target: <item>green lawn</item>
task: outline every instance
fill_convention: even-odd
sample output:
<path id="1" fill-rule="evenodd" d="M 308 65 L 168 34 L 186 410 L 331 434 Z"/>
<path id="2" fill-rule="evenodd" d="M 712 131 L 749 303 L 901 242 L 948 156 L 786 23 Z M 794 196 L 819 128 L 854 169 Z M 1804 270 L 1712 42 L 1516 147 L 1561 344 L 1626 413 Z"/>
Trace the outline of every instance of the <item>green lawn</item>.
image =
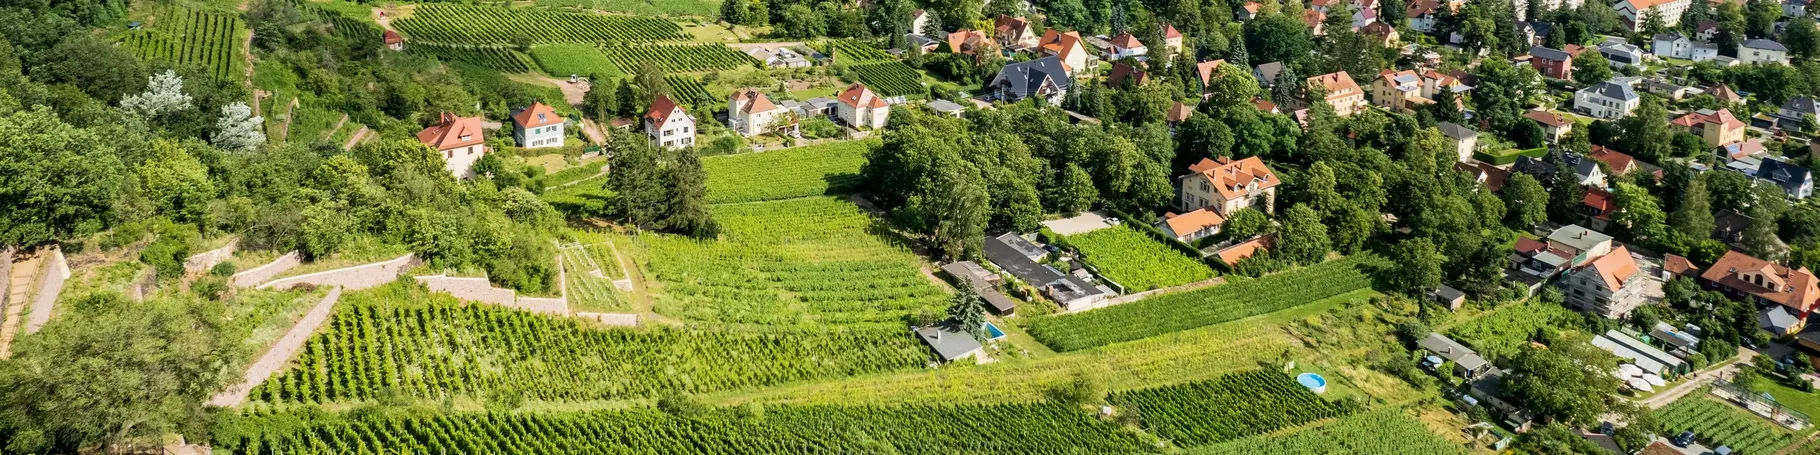
<path id="1" fill-rule="evenodd" d="M 707 183 L 709 203 L 730 203 L 775 200 L 849 192 L 858 182 L 858 172 L 866 161 L 865 155 L 873 141 L 847 141 L 771 151 L 711 157 L 702 160 L 708 175 Z"/>
<path id="2" fill-rule="evenodd" d="M 1752 390 L 1769 393 L 1778 402 L 1796 411 L 1812 416 L 1820 416 L 1820 395 L 1813 392 L 1805 392 L 1784 385 L 1780 382 L 1760 377 L 1752 383 Z"/>

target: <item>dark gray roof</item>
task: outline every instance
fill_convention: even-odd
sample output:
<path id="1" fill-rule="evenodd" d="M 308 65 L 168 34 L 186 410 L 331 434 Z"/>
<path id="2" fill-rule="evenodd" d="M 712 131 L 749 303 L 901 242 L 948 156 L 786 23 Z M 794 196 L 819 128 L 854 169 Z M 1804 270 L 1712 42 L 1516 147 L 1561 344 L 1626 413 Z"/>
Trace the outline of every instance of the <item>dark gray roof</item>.
<path id="1" fill-rule="evenodd" d="M 996 289 L 990 280 L 997 277 L 978 264 L 971 261 L 962 261 L 946 264 L 940 267 L 944 272 L 957 279 L 973 289 L 989 304 L 1001 313 L 1006 313 L 1015 310 L 1015 302 L 1005 296 Z"/>
<path id="2" fill-rule="evenodd" d="M 1478 133 L 1473 129 L 1457 124 L 1449 122 L 1439 122 L 1436 126 L 1443 134 L 1450 138 L 1457 139 L 1462 139 L 1476 137 Z"/>
<path id="3" fill-rule="evenodd" d="M 972 335 L 960 330 L 951 323 L 944 323 L 933 326 L 915 329 L 916 334 L 933 348 L 944 361 L 951 361 L 969 353 L 979 350 L 983 346 Z"/>
<path id="4" fill-rule="evenodd" d="M 1530 56 L 1555 61 L 1566 61 L 1570 59 L 1570 55 L 1564 51 L 1546 47 L 1536 46 L 1530 50 Z"/>
<path id="5" fill-rule="evenodd" d="M 1053 298 L 1064 305 L 1077 299 L 1101 295 L 1107 292 L 1090 282 L 1061 272 L 1047 265 L 1037 263 L 1022 251 L 1030 249 L 1044 251 L 1014 234 L 1008 233 L 995 238 L 987 239 L 984 243 L 985 254 L 992 262 L 1019 279 L 1034 286 L 1050 291 Z"/>
<path id="6" fill-rule="evenodd" d="M 1434 295 L 1438 298 L 1445 301 L 1451 301 L 1464 298 L 1465 294 L 1461 291 L 1445 285 L 1443 285 L 1434 291 Z"/>
<path id="7" fill-rule="evenodd" d="M 1820 117 L 1820 103 L 1816 103 L 1813 98 L 1806 96 L 1799 96 L 1790 99 L 1782 108 L 1804 114 L 1814 114 Z"/>
<path id="8" fill-rule="evenodd" d="M 1047 81 L 1059 89 L 1066 90 L 1071 87 L 1071 80 L 1067 75 L 1062 62 L 1058 57 L 1050 56 L 1028 61 L 1009 64 L 1002 68 L 991 84 L 995 87 L 1001 87 L 1009 92 L 1012 97 L 1020 99 L 1036 93 Z"/>
<path id="9" fill-rule="evenodd" d="M 1653 41 L 1671 41 L 1684 39 L 1688 39 L 1679 32 L 1671 32 L 1667 33 L 1660 33 L 1653 36 Z"/>
<path id="10" fill-rule="evenodd" d="M 1773 182 L 1788 190 L 1797 189 L 1810 178 L 1810 171 L 1805 168 L 1777 160 L 1771 159 L 1762 162 L 1756 174 L 1756 178 Z"/>
<path id="11" fill-rule="evenodd" d="M 1484 359 L 1469 348 L 1458 343 L 1453 340 L 1438 333 L 1432 333 L 1418 342 L 1419 346 L 1440 356 L 1468 370 L 1476 370 L 1488 364 Z"/>
<path id="12" fill-rule="evenodd" d="M 1773 40 L 1763 39 L 1750 39 L 1740 45 L 1746 48 L 1772 50 L 1786 52 L 1787 48 L 1782 44 Z"/>
<path id="13" fill-rule="evenodd" d="M 1526 174 L 1535 178 L 1546 186 L 1553 184 L 1557 167 L 1553 164 L 1543 160 L 1528 156 L 1520 156 L 1513 166 L 1512 171 Z"/>
<path id="14" fill-rule="evenodd" d="M 1581 91 L 1592 91 L 1603 97 L 1625 101 L 1633 100 L 1638 98 L 1637 94 L 1631 86 L 1608 81 L 1595 84 Z"/>

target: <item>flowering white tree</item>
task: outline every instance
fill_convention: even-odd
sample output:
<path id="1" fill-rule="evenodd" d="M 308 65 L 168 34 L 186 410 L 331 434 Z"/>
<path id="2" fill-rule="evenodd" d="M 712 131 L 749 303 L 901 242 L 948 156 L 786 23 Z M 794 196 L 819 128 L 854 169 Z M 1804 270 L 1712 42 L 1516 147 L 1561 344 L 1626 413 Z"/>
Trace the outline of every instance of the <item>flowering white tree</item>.
<path id="1" fill-rule="evenodd" d="M 152 117 L 171 112 L 191 108 L 191 97 L 183 92 L 183 80 L 172 69 L 149 77 L 147 92 L 129 96 L 122 100 L 121 107 L 147 117 Z"/>
<path id="2" fill-rule="evenodd" d="M 246 103 L 237 101 L 222 107 L 222 116 L 217 120 L 215 133 L 211 138 L 215 146 L 231 151 L 248 151 L 265 143 L 266 137 L 261 130 L 263 121 L 262 117 L 252 115 L 252 110 Z"/>

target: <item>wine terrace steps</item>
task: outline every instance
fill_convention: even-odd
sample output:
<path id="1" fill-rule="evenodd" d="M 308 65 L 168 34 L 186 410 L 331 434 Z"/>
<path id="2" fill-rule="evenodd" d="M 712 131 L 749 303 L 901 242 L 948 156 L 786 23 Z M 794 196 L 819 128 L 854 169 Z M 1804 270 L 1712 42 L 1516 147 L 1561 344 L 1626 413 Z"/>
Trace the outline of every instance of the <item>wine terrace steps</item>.
<path id="1" fill-rule="evenodd" d="M 0 342 L 0 359 L 11 358 L 11 344 L 20 329 L 24 325 L 25 311 L 30 300 L 32 286 L 45 260 L 39 255 L 28 253 L 13 264 L 8 277 L 7 295 L 4 301 L 4 312 L 0 316 Z"/>

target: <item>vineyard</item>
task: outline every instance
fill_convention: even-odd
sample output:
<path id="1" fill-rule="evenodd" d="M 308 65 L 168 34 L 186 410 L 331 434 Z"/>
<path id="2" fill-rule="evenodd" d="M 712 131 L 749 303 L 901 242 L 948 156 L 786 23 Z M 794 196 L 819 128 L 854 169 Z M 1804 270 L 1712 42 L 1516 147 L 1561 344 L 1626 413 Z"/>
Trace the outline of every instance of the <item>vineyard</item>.
<path id="1" fill-rule="evenodd" d="M 702 161 L 708 176 L 707 184 L 709 203 L 731 203 L 775 200 L 851 192 L 858 183 L 858 173 L 874 141 L 849 141 L 756 153 L 706 158 Z"/>
<path id="2" fill-rule="evenodd" d="M 1138 292 L 1202 281 L 1213 277 L 1213 272 L 1203 263 L 1163 244 L 1132 228 L 1124 227 L 1112 227 L 1064 237 L 1065 243 L 1078 249 L 1087 261 L 1106 277 L 1124 286 L 1127 292 Z"/>
<path id="3" fill-rule="evenodd" d="M 858 82 L 863 83 L 885 97 L 916 95 L 926 93 L 926 89 L 922 84 L 921 73 L 901 62 L 890 61 L 850 65 L 848 70 Z"/>
<path id="4" fill-rule="evenodd" d="M 667 73 L 698 72 L 728 70 L 744 67 L 752 67 L 758 63 L 749 56 L 720 44 L 702 44 L 698 45 L 633 45 L 603 46 L 602 50 L 609 60 L 613 61 L 617 67 L 627 71 L 635 71 L 646 63 L 652 63 L 661 71 Z"/>
<path id="5" fill-rule="evenodd" d="M 290 0 L 291 4 L 302 12 L 325 22 L 329 24 L 333 34 L 347 41 L 354 46 L 378 46 L 381 38 L 382 30 L 375 26 L 346 16 L 338 12 L 324 8 L 308 0 Z"/>
<path id="6" fill-rule="evenodd" d="M 243 65 L 239 47 L 246 30 L 245 24 L 237 16 L 178 7 L 163 7 L 158 10 L 149 27 L 131 32 L 124 39 L 124 46 L 142 60 L 167 62 L 181 66 L 195 66 L 206 70 L 211 76 L 225 80 L 238 80 Z"/>
<path id="7" fill-rule="evenodd" d="M 1350 406 L 1324 400 L 1282 373 L 1260 370 L 1224 375 L 1214 380 L 1158 388 L 1116 393 L 1109 397 L 1109 401 L 1139 415 L 1146 430 L 1186 447 L 1222 442 L 1265 433 L 1322 419 L 1340 416 L 1352 412 Z"/>
<path id="8" fill-rule="evenodd" d="M 659 314 L 691 321 L 780 325 L 810 325 L 873 324 L 902 330 L 902 317 L 914 311 L 941 308 L 949 301 L 946 293 L 920 275 L 921 260 L 874 219 L 843 198 L 815 197 L 780 201 L 712 206 L 714 217 L 724 227 L 721 240 L 705 241 L 649 233 L 639 236 L 649 254 L 642 262 L 649 277 L 662 284 L 652 289 L 654 308 Z"/>
<path id="9" fill-rule="evenodd" d="M 605 312 L 627 312 L 633 310 L 632 304 L 614 284 L 614 280 L 621 279 L 624 275 L 609 239 L 605 234 L 589 232 L 577 232 L 578 242 L 559 247 L 561 259 L 567 271 L 566 278 L 570 304 L 580 311 Z"/>
<path id="10" fill-rule="evenodd" d="M 1261 278 L 1185 292 L 1161 295 L 1134 302 L 1081 313 L 1036 318 L 1026 323 L 1032 336 L 1058 351 L 1073 351 L 1165 334 L 1282 310 L 1325 298 L 1369 287 L 1372 281 L 1359 267 L 1361 259 L 1355 256 Z"/>
<path id="11" fill-rule="evenodd" d="M 454 297 L 403 284 L 343 296 L 325 330 L 311 338 L 291 367 L 254 390 L 253 400 L 314 403 L 354 399 L 370 399 L 389 394 L 426 398 L 515 396 L 539 400 L 587 400 L 650 397 L 671 392 L 693 393 L 753 387 L 922 366 L 929 356 L 926 348 L 900 330 L 771 330 L 763 332 L 666 328 L 595 329 L 581 322 L 486 305 L 461 305 Z"/>
<path id="12" fill-rule="evenodd" d="M 847 64 L 877 62 L 894 60 L 890 54 L 861 42 L 848 39 L 831 41 L 831 48 L 834 61 Z"/>
<path id="13" fill-rule="evenodd" d="M 557 77 L 566 77 L 572 75 L 587 77 L 598 76 L 603 79 L 595 82 L 604 84 L 625 74 L 594 45 L 565 43 L 538 46 L 531 49 L 529 53 L 546 74 Z"/>
<path id="14" fill-rule="evenodd" d="M 1775 424 L 1729 404 L 1703 397 L 1703 393 L 1679 399 L 1657 412 L 1670 436 L 1685 430 L 1693 430 L 1700 440 L 1711 445 L 1727 445 L 1744 455 L 1772 454 L 1796 441 L 1794 435 L 1779 428 Z"/>
<path id="15" fill-rule="evenodd" d="M 1488 314 L 1446 330 L 1449 335 L 1468 344 L 1488 360 L 1515 356 L 1539 329 L 1546 327 L 1560 327 L 1565 323 L 1579 319 L 1581 315 L 1561 305 L 1532 300 L 1525 302 L 1501 305 Z"/>
<path id="16" fill-rule="evenodd" d="M 1367 455 L 1463 455 L 1467 452 L 1459 445 L 1448 441 L 1430 431 L 1420 422 L 1394 409 L 1352 415 L 1313 429 L 1282 436 L 1262 436 L 1189 450 L 1184 453 L 1192 455 L 1317 455 L 1340 454 Z"/>
<path id="17" fill-rule="evenodd" d="M 566 413 L 482 413 L 333 415 L 320 413 L 257 413 L 225 419 L 215 433 L 215 450 L 254 455 L 303 454 L 531 454 L 550 455 L 635 454 L 733 454 L 754 455 L 787 454 L 1024 455 L 1107 454 L 1155 452 L 1132 434 L 1098 422 L 1070 405 L 1039 403 L 995 405 L 841 406 L 783 406 L 710 410 L 685 417 L 644 409 Z"/>
<path id="18" fill-rule="evenodd" d="M 613 41 L 628 42 L 643 42 L 665 40 L 679 40 L 687 38 L 676 24 L 658 18 L 638 16 L 616 16 L 531 9 L 435 3 L 417 5 L 414 15 L 393 21 L 393 26 L 416 42 L 429 42 L 451 44 L 506 45 L 522 40 L 536 44 L 547 43 L 587 43 Z"/>
<path id="19" fill-rule="evenodd" d="M 413 43 L 405 49 L 407 53 L 435 59 L 448 63 L 461 63 L 501 72 L 515 73 L 530 72 L 530 66 L 520 54 L 506 47 L 470 47 L 443 45 L 427 43 Z"/>
<path id="20" fill-rule="evenodd" d="M 709 92 L 703 84 L 697 79 L 692 77 L 679 75 L 666 75 L 665 80 L 670 89 L 671 95 L 678 101 L 686 105 L 695 106 L 701 106 L 715 102 L 718 98 Z"/>

